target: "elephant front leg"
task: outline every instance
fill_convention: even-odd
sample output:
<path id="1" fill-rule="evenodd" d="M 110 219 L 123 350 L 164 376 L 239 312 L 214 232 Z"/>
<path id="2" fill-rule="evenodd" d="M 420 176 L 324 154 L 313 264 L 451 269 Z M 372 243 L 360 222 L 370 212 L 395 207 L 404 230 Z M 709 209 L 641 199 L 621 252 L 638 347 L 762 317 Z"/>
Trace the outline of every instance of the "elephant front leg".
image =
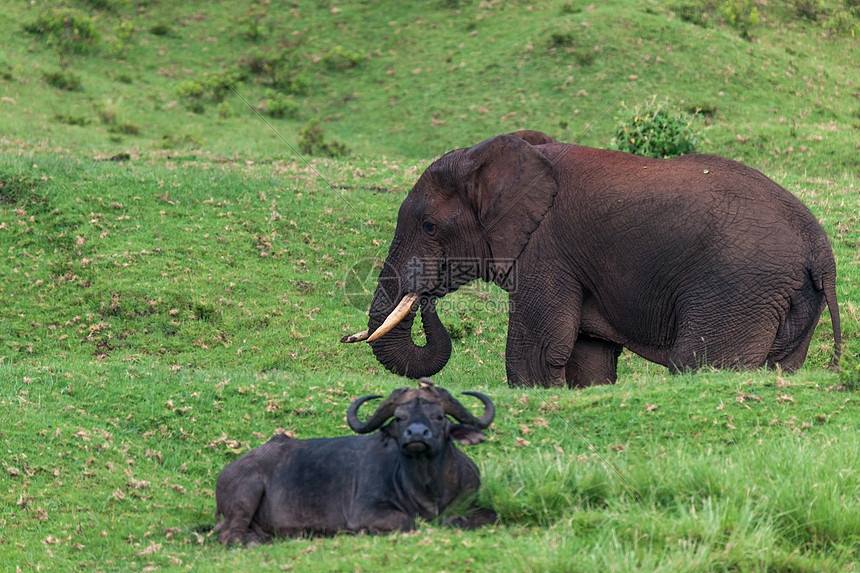
<path id="1" fill-rule="evenodd" d="M 506 369 L 509 386 L 522 386 L 565 387 L 566 367 L 574 347 L 579 325 L 579 300 L 569 294 L 564 299 L 547 297 L 545 293 L 531 297 L 519 293 L 517 297 L 511 296 L 511 304 L 506 352 Z"/>
<path id="2" fill-rule="evenodd" d="M 579 333 L 566 366 L 566 378 L 569 388 L 584 387 L 600 384 L 613 384 L 617 379 L 617 362 L 623 348 L 620 344 L 593 337 L 583 333 Z"/>

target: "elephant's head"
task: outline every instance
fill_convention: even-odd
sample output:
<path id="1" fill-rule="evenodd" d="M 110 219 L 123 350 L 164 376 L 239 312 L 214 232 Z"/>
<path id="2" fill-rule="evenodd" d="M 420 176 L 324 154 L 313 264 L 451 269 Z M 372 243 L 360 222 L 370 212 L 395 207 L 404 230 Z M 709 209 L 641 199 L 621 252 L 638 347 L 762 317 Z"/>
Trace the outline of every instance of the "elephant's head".
<path id="1" fill-rule="evenodd" d="M 556 141 L 540 132 L 523 131 L 494 137 L 469 148 L 452 151 L 436 161 L 423 173 L 401 205 L 394 236 L 369 311 L 368 331 L 343 338 L 343 343 L 367 339 L 379 361 L 392 372 L 414 378 L 434 375 L 448 362 L 452 348 L 450 337 L 436 314 L 435 300 L 478 278 L 509 288 L 516 261 L 551 205 L 557 190 L 551 160 L 535 146 Z M 422 348 L 412 341 L 411 328 L 418 307 L 421 311 L 427 342 Z"/>

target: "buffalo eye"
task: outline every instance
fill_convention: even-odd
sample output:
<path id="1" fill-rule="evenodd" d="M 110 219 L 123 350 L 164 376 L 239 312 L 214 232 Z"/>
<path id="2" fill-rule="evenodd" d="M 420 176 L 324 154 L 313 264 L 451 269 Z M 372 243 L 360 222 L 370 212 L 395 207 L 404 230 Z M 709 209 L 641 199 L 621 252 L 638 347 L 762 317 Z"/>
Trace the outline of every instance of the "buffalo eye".
<path id="1" fill-rule="evenodd" d="M 436 225 L 430 221 L 429 220 L 425 220 L 422 225 L 423 231 L 429 235 L 433 235 L 435 233 L 436 229 Z"/>

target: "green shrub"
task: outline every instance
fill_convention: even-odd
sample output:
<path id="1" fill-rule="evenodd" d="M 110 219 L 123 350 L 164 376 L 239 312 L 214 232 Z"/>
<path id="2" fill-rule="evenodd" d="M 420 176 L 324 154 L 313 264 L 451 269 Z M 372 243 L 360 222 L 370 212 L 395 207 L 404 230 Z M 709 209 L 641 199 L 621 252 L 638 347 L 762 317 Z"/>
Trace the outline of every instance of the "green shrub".
<path id="1" fill-rule="evenodd" d="M 560 12 L 563 14 L 573 14 L 582 12 L 583 7 L 574 3 L 574 2 L 569 1 L 565 3 L 560 7 Z"/>
<path id="2" fill-rule="evenodd" d="M 134 82 L 134 78 L 128 73 L 124 71 L 118 71 L 113 78 L 116 81 L 126 84 L 131 84 Z"/>
<path id="3" fill-rule="evenodd" d="M 234 86 L 238 83 L 239 80 L 236 73 L 231 70 L 226 70 L 212 74 L 203 81 L 202 86 L 207 94 L 215 103 L 219 103 L 225 99 L 233 90 Z"/>
<path id="4" fill-rule="evenodd" d="M 292 94 L 301 95 L 307 94 L 310 90 L 312 86 L 312 78 L 303 72 L 297 72 L 290 77 L 286 87 L 287 91 Z"/>
<path id="5" fill-rule="evenodd" d="M 118 134 L 129 135 L 138 135 L 140 131 L 138 125 L 132 122 L 128 121 L 120 121 L 109 126 L 108 131 L 112 133 Z"/>
<path id="6" fill-rule="evenodd" d="M 316 156 L 339 157 L 345 157 L 349 155 L 349 150 L 344 144 L 337 142 L 330 142 L 325 140 L 324 132 L 318 121 L 313 121 L 306 124 L 303 129 L 299 132 L 299 138 L 298 143 L 299 149 L 303 154 Z"/>
<path id="7" fill-rule="evenodd" d="M 137 135 L 140 131 L 139 126 L 133 122 L 124 119 L 124 114 L 122 108 L 122 97 L 115 100 L 106 99 L 102 102 L 94 104 L 94 109 L 102 124 L 108 126 L 108 132 L 117 135 Z M 111 137 L 112 140 L 117 140 L 117 137 Z"/>
<path id="8" fill-rule="evenodd" d="M 548 42 L 551 47 L 563 47 L 573 44 L 575 38 L 573 32 L 569 29 L 557 29 L 559 28 L 548 31 Z"/>
<path id="9" fill-rule="evenodd" d="M 23 25 L 23 29 L 29 33 L 44 37 L 49 45 L 53 46 L 64 56 L 69 56 L 73 54 L 85 54 L 91 52 L 98 38 L 98 35 L 93 18 L 77 10 L 69 8 L 59 8 L 40 13 L 34 20 Z"/>
<path id="10" fill-rule="evenodd" d="M 293 99 L 283 94 L 269 88 L 265 94 L 265 99 L 262 112 L 276 118 L 296 118 L 299 114 L 300 104 Z"/>
<path id="11" fill-rule="evenodd" d="M 243 26 L 243 35 L 247 41 L 255 42 L 262 38 L 263 34 L 263 27 L 261 26 L 261 22 L 266 12 L 255 12 L 239 23 Z"/>
<path id="12" fill-rule="evenodd" d="M 86 0 L 86 4 L 97 10 L 108 10 L 115 11 L 121 9 L 129 4 L 129 0 Z"/>
<path id="13" fill-rule="evenodd" d="M 672 5 L 672 10 L 684 21 L 692 23 L 706 28 L 714 19 L 714 12 L 712 4 L 709 0 L 682 0 Z"/>
<path id="14" fill-rule="evenodd" d="M 254 47 L 248 51 L 246 55 L 239 60 L 239 67 L 246 67 L 250 73 L 255 75 L 270 74 L 277 58 L 273 57 L 270 53 L 258 47 Z"/>
<path id="15" fill-rule="evenodd" d="M 177 135 L 164 133 L 160 141 L 156 146 L 156 148 L 164 150 L 171 150 L 188 147 L 197 148 L 201 146 L 201 143 L 199 139 L 189 134 Z"/>
<path id="16" fill-rule="evenodd" d="M 346 49 L 342 45 L 338 45 L 328 51 L 322 56 L 321 63 L 327 68 L 331 70 L 341 70 L 357 66 L 364 57 L 358 52 L 352 52 Z"/>
<path id="17" fill-rule="evenodd" d="M 69 70 L 59 70 L 57 71 L 45 71 L 42 75 L 47 84 L 58 89 L 69 91 L 77 91 L 81 89 L 82 83 L 80 76 Z"/>
<path id="18" fill-rule="evenodd" d="M 704 27 L 708 26 L 715 21 L 719 21 L 739 31 L 742 38 L 748 39 L 752 37 L 752 31 L 758 24 L 760 19 L 757 8 L 752 0 L 680 0 L 672 4 L 672 10 L 683 20 Z"/>
<path id="19" fill-rule="evenodd" d="M 181 101 L 185 107 L 194 113 L 203 113 L 205 109 L 203 99 L 205 92 L 204 86 L 200 82 L 192 80 L 185 80 L 180 82 L 176 89 L 177 96 Z"/>
<path id="20" fill-rule="evenodd" d="M 269 84 L 274 88 L 286 93 L 295 94 L 306 94 L 312 86 L 312 79 L 301 69 L 302 64 L 294 49 L 266 50 L 259 48 L 252 48 L 238 62 L 240 72 L 237 77 L 257 76 L 258 80 Z M 330 64 L 334 65 L 334 60 L 331 60 Z"/>
<path id="21" fill-rule="evenodd" d="M 120 114 L 119 101 L 105 100 L 104 102 L 94 103 L 93 108 L 102 124 L 111 125 L 117 122 Z"/>
<path id="22" fill-rule="evenodd" d="M 216 104 L 220 104 L 233 90 L 238 83 L 239 79 L 235 71 L 231 70 L 226 70 L 209 75 L 201 80 L 187 80 L 180 82 L 175 92 L 186 108 L 195 113 L 204 113 L 206 101 L 210 100 Z"/>
<path id="23" fill-rule="evenodd" d="M 218 104 L 216 108 L 219 118 L 224 119 L 230 118 L 234 115 L 234 111 L 232 106 L 228 101 L 223 101 Z"/>
<path id="24" fill-rule="evenodd" d="M 759 17 L 757 9 L 750 0 L 727 0 L 721 4 L 722 15 L 725 22 L 729 25 L 739 30 L 741 37 L 748 39 L 752 37 L 752 30 L 759 24 Z"/>
<path id="25" fill-rule="evenodd" d="M 860 31 L 860 24 L 850 12 L 846 10 L 840 9 L 832 13 L 828 19 L 827 27 L 832 35 L 857 36 L 858 31 Z"/>
<path id="26" fill-rule="evenodd" d="M 659 158 L 674 157 L 695 152 L 697 140 L 697 136 L 692 127 L 693 117 L 681 112 L 676 115 L 652 103 L 643 110 L 633 112 L 619 119 L 614 136 L 610 143 L 610 148 L 642 156 Z"/>
<path id="27" fill-rule="evenodd" d="M 593 64 L 596 58 L 596 53 L 594 49 L 588 48 L 582 48 L 574 51 L 574 56 L 579 64 L 585 66 L 589 66 Z"/>
<path id="28" fill-rule="evenodd" d="M 87 125 L 90 123 L 90 119 L 86 116 L 62 113 L 57 113 L 54 117 L 56 121 L 69 125 L 80 126 L 82 127 Z"/>
<path id="29" fill-rule="evenodd" d="M 169 24 L 163 22 L 159 22 L 154 24 L 149 28 L 149 32 L 153 35 L 158 36 L 164 36 L 168 35 L 171 31 Z"/>
<path id="30" fill-rule="evenodd" d="M 116 33 L 116 38 L 110 43 L 110 52 L 114 57 L 121 58 L 126 55 L 131 44 L 132 44 L 135 31 L 133 24 L 128 20 L 124 20 L 117 26 Z"/>
<path id="31" fill-rule="evenodd" d="M 826 13 L 826 9 L 823 0 L 790 0 L 789 3 L 792 7 L 796 15 L 801 18 L 812 21 L 816 21 L 823 17 Z"/>

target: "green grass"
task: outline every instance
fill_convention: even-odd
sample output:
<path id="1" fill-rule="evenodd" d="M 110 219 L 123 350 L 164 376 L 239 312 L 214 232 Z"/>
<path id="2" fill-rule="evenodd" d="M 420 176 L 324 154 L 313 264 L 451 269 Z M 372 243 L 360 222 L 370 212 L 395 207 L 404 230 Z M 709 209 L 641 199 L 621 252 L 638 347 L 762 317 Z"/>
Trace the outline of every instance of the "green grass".
<path id="1" fill-rule="evenodd" d="M 560 2 L 541 5 L 458 2 L 321 5 L 299 2 L 295 8 L 254 3 L 134 3 L 74 0 L 66 7 L 92 19 L 94 34 L 86 46 L 55 43 L 21 26 L 51 12 L 41 4 L 15 3 L 0 15 L 6 34 L 0 55 L 0 273 L 0 562 L 27 570 L 224 570 L 820 571 L 856 568 L 860 543 L 857 416 L 859 235 L 857 39 L 829 27 L 844 5 L 825 1 L 817 19 L 797 19 L 798 2 L 762 5 L 750 42 L 706 1 L 681 4 Z M 437 154 L 503 132 L 527 127 L 606 148 L 624 108 L 644 105 L 655 97 L 671 109 L 698 112 L 699 150 L 743 160 L 774 178 L 807 204 L 829 234 L 837 260 L 845 358 L 841 374 L 829 368 L 833 341 L 827 312 L 816 332 L 805 368 L 789 376 L 774 372 L 701 372 L 678 377 L 625 351 L 616 385 L 573 391 L 508 389 L 504 379 L 505 294 L 477 282 L 444 299 L 439 312 L 454 339 L 453 359 L 435 380 L 453 391 L 482 390 L 499 408 L 487 442 L 467 450 L 483 471 L 482 501 L 500 514 L 500 524 L 470 533 L 425 524 L 412 534 L 285 540 L 253 549 L 224 549 L 207 533 L 214 520 L 214 482 L 221 467 L 283 428 L 302 438 L 347 434 L 345 407 L 358 395 L 387 392 L 408 382 L 385 372 L 365 345 L 342 346 L 338 338 L 364 327 L 378 261 L 385 257 L 400 203 L 420 173 Z M 337 159 L 295 155 L 303 133 L 314 135 L 312 155 L 343 147 L 351 154 Z M 73 92 L 45 81 L 56 72 L 80 82 Z M 276 74 L 250 64 L 272 58 L 287 47 Z M 178 89 L 186 81 L 201 85 L 199 97 Z"/>

